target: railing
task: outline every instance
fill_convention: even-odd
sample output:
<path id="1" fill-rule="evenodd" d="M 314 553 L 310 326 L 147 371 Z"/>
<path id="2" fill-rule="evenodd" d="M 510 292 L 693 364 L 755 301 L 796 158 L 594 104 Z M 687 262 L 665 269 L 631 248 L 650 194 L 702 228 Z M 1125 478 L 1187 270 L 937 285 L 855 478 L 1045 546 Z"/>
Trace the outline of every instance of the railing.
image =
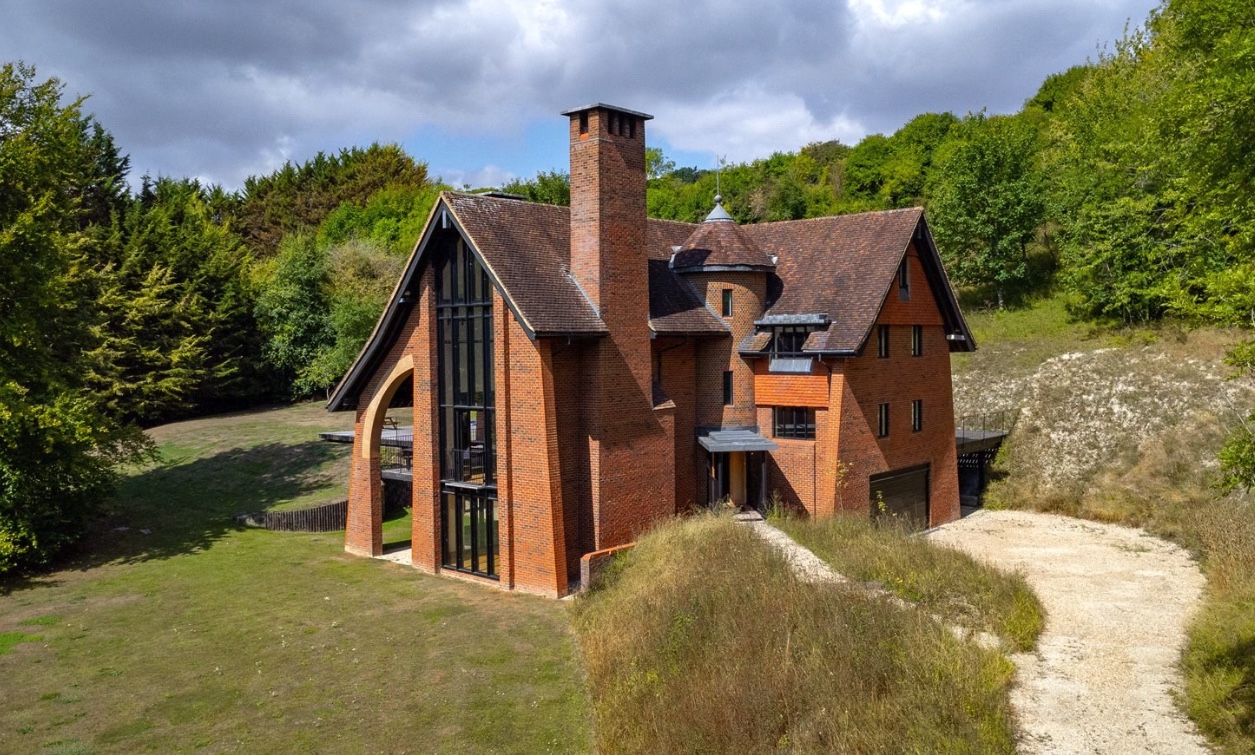
<path id="1" fill-rule="evenodd" d="M 956 418 L 955 425 L 957 434 L 968 436 L 984 436 L 994 434 L 1008 434 L 1013 427 L 1018 416 L 1018 410 L 1003 410 L 1001 411 L 971 415 L 966 415 Z"/>
<path id="2" fill-rule="evenodd" d="M 412 449 L 399 447 L 385 446 L 380 447 L 380 465 L 381 469 L 392 470 L 411 471 L 412 467 Z"/>

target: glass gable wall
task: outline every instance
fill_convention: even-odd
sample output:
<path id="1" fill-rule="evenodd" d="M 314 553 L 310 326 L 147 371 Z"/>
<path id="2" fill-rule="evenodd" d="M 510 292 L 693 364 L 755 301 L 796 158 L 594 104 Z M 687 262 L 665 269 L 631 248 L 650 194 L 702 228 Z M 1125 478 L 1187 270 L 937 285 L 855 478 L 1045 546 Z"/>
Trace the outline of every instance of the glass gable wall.
<path id="1" fill-rule="evenodd" d="M 442 244 L 435 259 L 439 394 L 439 435 L 441 472 L 442 562 L 444 567 L 497 578 L 499 552 L 496 497 L 495 411 L 492 345 L 492 286 L 484 269 L 460 237 Z"/>

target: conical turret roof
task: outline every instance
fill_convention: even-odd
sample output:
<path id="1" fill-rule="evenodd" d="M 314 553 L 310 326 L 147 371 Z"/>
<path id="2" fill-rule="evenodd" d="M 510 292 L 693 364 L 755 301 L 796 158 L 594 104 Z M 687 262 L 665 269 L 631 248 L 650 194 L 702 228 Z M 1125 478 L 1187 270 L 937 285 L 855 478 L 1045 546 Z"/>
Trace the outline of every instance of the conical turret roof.
<path id="1" fill-rule="evenodd" d="M 732 268 L 756 270 L 765 270 L 775 267 L 775 261 L 760 249 L 743 231 L 722 206 L 720 197 L 716 197 L 716 204 L 703 223 L 699 225 L 676 253 L 673 266 L 678 272 L 695 272 L 708 269 L 725 269 Z"/>

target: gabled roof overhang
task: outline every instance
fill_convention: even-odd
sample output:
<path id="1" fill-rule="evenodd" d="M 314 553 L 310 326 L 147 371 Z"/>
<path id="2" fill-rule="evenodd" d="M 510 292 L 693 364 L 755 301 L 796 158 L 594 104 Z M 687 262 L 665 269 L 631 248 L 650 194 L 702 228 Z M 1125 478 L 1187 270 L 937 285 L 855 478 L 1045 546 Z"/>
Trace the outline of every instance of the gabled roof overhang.
<path id="1" fill-rule="evenodd" d="M 931 292 L 941 314 L 950 351 L 972 352 L 976 349 L 975 341 L 958 304 L 957 297 L 945 273 L 939 253 L 927 224 L 925 217 L 922 213 L 908 242 L 902 249 L 899 259 L 899 264 L 904 260 L 909 249 L 910 241 L 914 243 Z M 874 321 L 869 324 L 860 341 L 858 352 L 862 351 L 870 339 L 874 326 Z M 896 283 L 896 277 L 892 277 L 883 291 L 881 302 L 887 301 Z"/>
<path id="2" fill-rule="evenodd" d="M 605 334 L 605 330 L 569 332 L 535 329 L 517 305 L 491 263 L 487 260 L 442 192 L 430 212 L 422 233 L 414 248 L 378 322 L 352 366 L 333 391 L 327 403 L 327 410 L 333 412 L 356 408 L 362 390 L 380 365 L 403 328 L 418 300 L 419 282 L 430 255 L 428 251 L 436 235 L 445 232 L 457 232 L 483 267 L 491 282 L 529 339 L 546 338 L 596 338 Z"/>

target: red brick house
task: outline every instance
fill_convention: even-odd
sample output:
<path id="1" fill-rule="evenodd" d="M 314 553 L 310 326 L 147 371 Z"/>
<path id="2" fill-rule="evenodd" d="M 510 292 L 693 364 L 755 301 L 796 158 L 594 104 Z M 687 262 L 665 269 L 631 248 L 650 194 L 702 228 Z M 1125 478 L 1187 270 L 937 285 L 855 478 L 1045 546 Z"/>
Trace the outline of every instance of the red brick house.
<path id="1" fill-rule="evenodd" d="M 381 554 L 381 446 L 386 409 L 412 406 L 411 480 L 413 566 L 494 581 L 503 587 L 559 596 L 573 588 L 582 556 L 628 543 L 654 523 L 725 496 L 742 506 L 761 507 L 772 494 L 816 517 L 846 511 L 901 513 L 934 525 L 957 518 L 959 505 L 949 352 L 975 348 L 920 208 L 739 227 L 718 204 L 703 224 L 646 219 L 645 125 L 648 115 L 596 103 L 570 112 L 571 207 L 548 206 L 502 196 L 447 193 L 440 198 L 372 337 L 329 401 L 330 411 L 356 410 L 346 550 L 363 555 Z"/>

